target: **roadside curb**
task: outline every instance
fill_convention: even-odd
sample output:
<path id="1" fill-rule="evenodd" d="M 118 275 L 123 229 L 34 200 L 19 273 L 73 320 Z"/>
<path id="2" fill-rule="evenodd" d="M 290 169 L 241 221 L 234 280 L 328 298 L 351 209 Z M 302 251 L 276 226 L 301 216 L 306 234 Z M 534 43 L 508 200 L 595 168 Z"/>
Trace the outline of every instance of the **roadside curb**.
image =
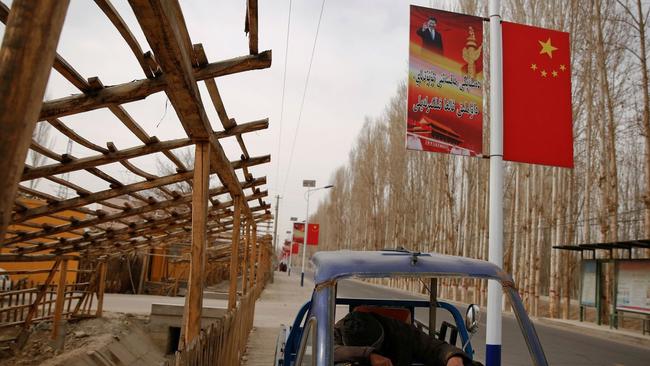
<path id="1" fill-rule="evenodd" d="M 606 326 L 601 326 L 589 323 L 578 323 L 577 321 L 541 317 L 537 318 L 531 318 L 534 322 L 550 326 L 566 329 L 578 333 L 585 334 L 585 331 L 589 331 L 588 335 L 596 337 L 638 346 L 646 348 L 650 346 L 650 336 L 635 333 L 630 331 L 617 329 L 610 329 Z"/>

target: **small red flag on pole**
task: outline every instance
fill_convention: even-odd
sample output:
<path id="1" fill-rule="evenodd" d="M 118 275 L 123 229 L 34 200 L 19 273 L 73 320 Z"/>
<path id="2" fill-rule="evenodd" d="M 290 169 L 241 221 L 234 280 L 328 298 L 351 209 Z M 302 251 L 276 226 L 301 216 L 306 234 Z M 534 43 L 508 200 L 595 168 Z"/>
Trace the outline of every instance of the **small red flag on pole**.
<path id="1" fill-rule="evenodd" d="M 319 237 L 319 224 L 308 224 L 308 236 L 307 245 L 318 245 Z"/>
<path id="2" fill-rule="evenodd" d="M 569 33 L 506 22 L 502 22 L 503 62 L 503 106 L 504 112 L 503 135 L 503 152 L 505 160 L 571 168 L 573 167 L 573 150 L 571 90 L 570 53 Z"/>

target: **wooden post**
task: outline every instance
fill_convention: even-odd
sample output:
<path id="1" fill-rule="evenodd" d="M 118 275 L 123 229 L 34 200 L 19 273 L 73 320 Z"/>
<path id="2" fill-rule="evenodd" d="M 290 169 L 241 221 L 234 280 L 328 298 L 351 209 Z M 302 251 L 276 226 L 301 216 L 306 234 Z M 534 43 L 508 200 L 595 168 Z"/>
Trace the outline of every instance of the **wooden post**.
<path id="1" fill-rule="evenodd" d="M 235 196 L 233 199 L 234 207 L 231 250 L 230 273 L 230 281 L 229 294 L 228 309 L 233 309 L 236 307 L 237 273 L 238 266 L 240 231 L 242 196 Z"/>
<path id="2" fill-rule="evenodd" d="M 0 136 L 0 169 L 2 173 L 0 181 L 0 241 L 4 239 L 6 229 L 10 221 L 18 184 L 22 174 L 25 160 L 31 141 L 31 136 L 39 115 L 46 86 L 54 61 L 56 49 L 69 2 L 68 0 L 14 0 L 8 17 L 0 52 L 0 112 L 0 125 L 2 129 Z"/>
<path id="3" fill-rule="evenodd" d="M 248 273 L 248 263 L 250 260 L 249 250 L 250 242 L 250 231 L 249 229 L 250 225 L 247 221 L 244 226 L 244 235 L 245 237 L 244 244 L 245 242 L 244 249 L 242 265 L 242 294 L 245 295 L 248 291 L 248 284 L 249 280 Z"/>
<path id="4" fill-rule="evenodd" d="M 107 270 L 107 262 L 100 262 L 99 267 L 99 273 L 98 287 L 97 293 L 98 301 L 96 314 L 97 318 L 102 316 L 103 308 L 103 302 L 105 290 L 105 286 Z"/>
<path id="5" fill-rule="evenodd" d="M 51 339 L 54 343 L 56 349 L 61 349 L 63 345 L 63 341 L 65 334 L 60 337 L 62 321 L 65 293 L 67 270 L 68 264 L 68 260 L 63 260 L 61 264 L 59 276 L 59 281 L 57 287 L 57 293 L 55 303 L 55 309 L 54 313 L 53 326 L 51 335 Z"/>
<path id="6" fill-rule="evenodd" d="M 194 172 L 192 198 L 192 236 L 190 269 L 184 313 L 184 344 L 189 345 L 194 338 L 198 336 L 201 329 L 202 301 L 203 293 L 203 275 L 205 264 L 206 240 L 206 230 L 208 195 L 210 163 L 210 143 L 202 141 L 196 144 L 195 153 Z"/>
<path id="7" fill-rule="evenodd" d="M 147 281 L 150 262 L 150 250 L 151 249 L 147 248 L 143 256 L 143 264 L 139 281 L 138 290 L 137 294 L 142 294 L 144 286 L 144 282 Z"/>
<path id="8" fill-rule="evenodd" d="M 252 228 L 252 257 L 253 257 L 251 269 L 251 283 L 254 285 L 251 287 L 257 287 L 257 284 L 260 280 L 259 276 L 259 272 L 261 268 L 261 250 L 258 250 L 257 245 L 257 228 L 255 223 L 253 223 Z"/>

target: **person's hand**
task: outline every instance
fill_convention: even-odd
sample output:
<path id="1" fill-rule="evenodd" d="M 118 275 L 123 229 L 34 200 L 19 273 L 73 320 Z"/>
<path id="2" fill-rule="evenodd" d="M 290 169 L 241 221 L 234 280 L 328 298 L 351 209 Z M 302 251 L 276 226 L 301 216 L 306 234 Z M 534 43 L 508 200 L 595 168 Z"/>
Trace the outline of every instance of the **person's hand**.
<path id="1" fill-rule="evenodd" d="M 464 366 L 463 358 L 458 356 L 455 356 L 448 359 L 446 366 Z"/>
<path id="2" fill-rule="evenodd" d="M 390 359 L 375 353 L 371 353 L 369 358 L 371 366 L 393 366 L 393 365 Z M 462 362 L 460 365 L 462 366 Z"/>

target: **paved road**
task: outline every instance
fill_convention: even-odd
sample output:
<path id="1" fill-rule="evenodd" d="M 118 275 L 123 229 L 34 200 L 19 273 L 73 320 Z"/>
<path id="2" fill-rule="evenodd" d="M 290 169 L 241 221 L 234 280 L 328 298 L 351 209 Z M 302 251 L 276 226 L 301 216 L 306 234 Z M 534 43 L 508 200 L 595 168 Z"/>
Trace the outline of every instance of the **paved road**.
<path id="1" fill-rule="evenodd" d="M 545 351 L 550 365 L 591 366 L 597 365 L 610 366 L 650 366 L 650 348 L 640 346 L 621 343 L 615 340 L 601 338 L 569 330 L 559 327 L 536 323 L 535 326 Z M 513 315 L 505 314 L 503 320 L 503 335 L 502 364 L 510 366 L 519 365 L 530 365 L 530 359 L 526 345 L 520 335 L 519 327 Z M 339 283 L 337 292 L 339 296 L 345 297 L 390 298 L 402 298 L 423 299 L 414 295 L 405 295 L 403 291 L 384 288 L 355 281 L 346 280 Z M 485 344 L 485 315 L 483 310 L 479 332 L 473 337 L 472 341 L 478 360 L 484 360 Z M 424 309 L 416 312 L 416 318 L 427 325 L 428 319 L 428 312 Z M 452 321 L 445 310 L 438 310 L 438 325 L 444 319 Z M 338 314 L 337 318 L 343 315 Z"/>

